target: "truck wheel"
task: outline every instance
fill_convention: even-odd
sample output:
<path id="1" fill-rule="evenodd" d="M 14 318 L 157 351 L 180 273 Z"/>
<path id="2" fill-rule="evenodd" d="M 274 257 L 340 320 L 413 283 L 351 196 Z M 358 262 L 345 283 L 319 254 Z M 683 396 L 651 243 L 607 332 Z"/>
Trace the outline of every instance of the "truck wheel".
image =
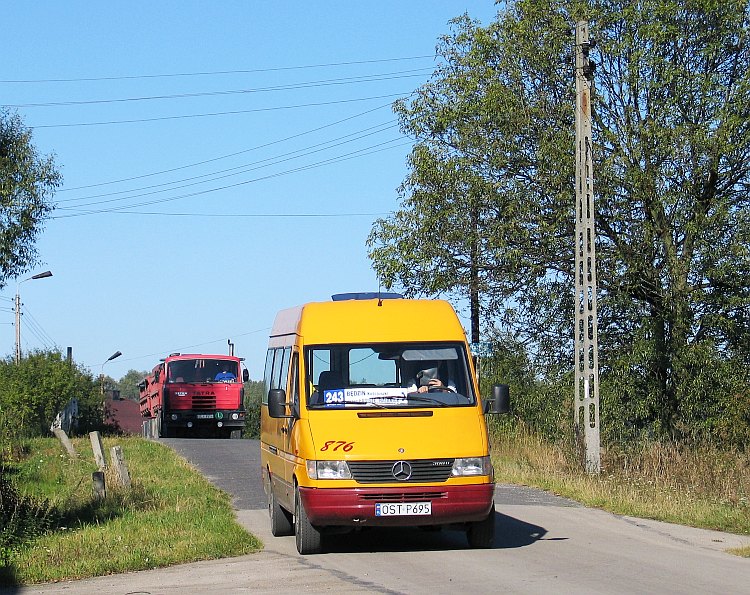
<path id="1" fill-rule="evenodd" d="M 272 535 L 276 537 L 292 535 L 294 531 L 292 523 L 291 514 L 280 506 L 271 488 L 269 489 L 268 506 Z"/>
<path id="2" fill-rule="evenodd" d="M 295 503 L 294 526 L 297 551 L 302 555 L 313 554 L 317 554 L 322 552 L 322 537 L 319 531 L 310 523 L 300 497 L 299 488 L 295 489 Z"/>
<path id="3" fill-rule="evenodd" d="M 476 549 L 484 549 L 492 547 L 494 541 L 495 529 L 495 508 L 493 504 L 488 516 L 485 520 L 469 523 L 467 531 L 467 539 L 470 547 Z"/>
<path id="4" fill-rule="evenodd" d="M 164 423 L 162 414 L 160 413 L 157 418 L 158 420 L 158 431 L 159 437 L 166 438 L 171 437 L 170 435 L 169 426 L 165 423 Z"/>

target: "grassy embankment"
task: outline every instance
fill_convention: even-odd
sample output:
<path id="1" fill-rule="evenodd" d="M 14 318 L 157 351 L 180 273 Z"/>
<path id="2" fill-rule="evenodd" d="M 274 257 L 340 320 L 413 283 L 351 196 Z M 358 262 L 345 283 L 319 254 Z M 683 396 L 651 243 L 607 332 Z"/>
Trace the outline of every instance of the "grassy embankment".
<path id="1" fill-rule="evenodd" d="M 138 438 L 104 439 L 106 456 L 115 444 L 122 446 L 132 481 L 130 491 L 119 487 L 115 474 L 108 470 L 106 474 L 107 496 L 102 502 L 93 500 L 92 473 L 97 470 L 88 437 L 73 441 L 79 456 L 71 460 L 56 439 L 38 439 L 25 443 L 22 455 L 6 469 L 20 492 L 39 502 L 48 500 L 53 512 L 53 529 L 12 548 L 5 565 L 0 559 L 0 584 L 31 583 L 73 579 L 166 566 L 193 561 L 241 555 L 258 551 L 263 545 L 236 523 L 228 496 L 216 488 L 165 446 Z"/>
<path id="2" fill-rule="evenodd" d="M 108 494 L 106 500 L 97 504 L 92 498 L 91 473 L 96 470 L 87 437 L 73 441 L 80 457 L 70 460 L 55 439 L 29 441 L 25 455 L 8 469 L 21 491 L 38 499 L 48 499 L 59 515 L 52 530 L 12 550 L 10 566 L 0 570 L 0 584 L 29 583 L 71 579 L 251 553 L 262 545 L 235 523 L 229 500 L 165 446 L 136 438 L 104 440 L 106 452 L 115 443 L 123 445 L 134 486 L 129 492 L 117 487 L 114 475 L 107 475 Z M 596 478 L 583 474 L 570 455 L 531 435 L 495 433 L 493 452 L 498 481 L 535 486 L 614 513 L 750 535 L 750 458 L 747 454 L 651 445 L 631 454 L 605 452 L 603 459 L 603 473 Z M 750 558 L 750 547 L 733 552 Z"/>
<path id="3" fill-rule="evenodd" d="M 707 448 L 692 449 L 675 445 L 650 444 L 630 453 L 603 451 L 601 476 L 590 476 L 584 473 L 571 455 L 536 437 L 520 433 L 512 435 L 493 432 L 493 458 L 498 482 L 535 486 L 582 503 L 618 514 L 746 535 L 750 534 L 750 454 Z M 731 551 L 745 557 L 750 557 L 750 547 Z"/>

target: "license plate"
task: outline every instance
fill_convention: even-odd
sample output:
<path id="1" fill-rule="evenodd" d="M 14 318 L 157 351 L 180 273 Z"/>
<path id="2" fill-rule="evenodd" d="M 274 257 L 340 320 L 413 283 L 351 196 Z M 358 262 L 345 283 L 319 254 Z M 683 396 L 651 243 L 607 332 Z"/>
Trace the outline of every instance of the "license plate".
<path id="1" fill-rule="evenodd" d="M 413 503 L 376 503 L 375 508 L 375 516 L 427 516 L 431 515 L 431 502 L 417 502 Z"/>
<path id="2" fill-rule="evenodd" d="M 212 414 L 197 414 L 196 417 L 198 419 L 213 419 L 214 415 Z"/>

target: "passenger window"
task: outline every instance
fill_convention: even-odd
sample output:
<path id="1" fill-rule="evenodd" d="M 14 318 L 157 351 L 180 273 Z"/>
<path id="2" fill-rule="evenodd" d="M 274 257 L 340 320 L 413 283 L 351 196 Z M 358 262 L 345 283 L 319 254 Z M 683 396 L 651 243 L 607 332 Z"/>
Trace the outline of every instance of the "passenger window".
<path id="1" fill-rule="evenodd" d="M 291 347 L 288 347 L 283 350 L 279 349 L 277 354 L 275 366 L 278 370 L 278 379 L 276 382 L 276 388 L 287 389 L 289 366 L 291 351 Z"/>
<path id="2" fill-rule="evenodd" d="M 266 405 L 268 404 L 268 392 L 272 387 L 272 375 L 274 358 L 276 349 L 268 349 L 267 354 L 265 367 L 264 374 L 264 385 L 265 389 L 262 398 L 262 403 Z"/>

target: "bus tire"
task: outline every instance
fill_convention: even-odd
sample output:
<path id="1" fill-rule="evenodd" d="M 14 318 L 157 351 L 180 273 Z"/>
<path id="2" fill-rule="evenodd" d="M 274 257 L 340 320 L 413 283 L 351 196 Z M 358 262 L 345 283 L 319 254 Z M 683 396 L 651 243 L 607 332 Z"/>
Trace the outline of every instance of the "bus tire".
<path id="1" fill-rule="evenodd" d="M 298 553 L 303 555 L 314 554 L 322 553 L 322 537 L 320 532 L 310 523 L 300 497 L 299 488 L 295 489 L 295 503 L 294 526 L 296 546 Z"/>
<path id="2" fill-rule="evenodd" d="M 474 549 L 486 549 L 492 547 L 494 542 L 495 530 L 495 508 L 493 504 L 487 518 L 480 521 L 469 523 L 467 531 L 467 538 L 469 546 Z"/>
<path id="3" fill-rule="evenodd" d="M 276 537 L 285 536 L 291 536 L 294 532 L 294 528 L 292 522 L 292 515 L 280 506 L 271 487 L 268 497 L 268 506 L 272 535 Z"/>

